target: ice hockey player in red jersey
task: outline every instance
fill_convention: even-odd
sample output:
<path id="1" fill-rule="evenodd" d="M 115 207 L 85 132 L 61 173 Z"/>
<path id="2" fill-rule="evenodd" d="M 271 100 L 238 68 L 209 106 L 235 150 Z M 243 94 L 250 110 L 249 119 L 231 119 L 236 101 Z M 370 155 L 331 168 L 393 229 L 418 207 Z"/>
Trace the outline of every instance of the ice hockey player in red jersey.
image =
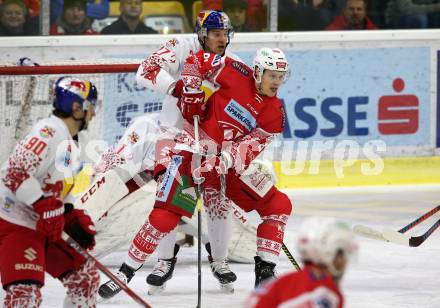
<path id="1" fill-rule="evenodd" d="M 136 77 L 137 83 L 159 93 L 166 94 L 162 104 L 162 109 L 156 121 L 156 135 L 163 134 L 164 129 L 182 129 L 183 119 L 176 103 L 182 94 L 183 83 L 180 76 L 184 63 L 188 55 L 201 51 L 211 52 L 222 56 L 226 55 L 232 58 L 239 60 L 237 56 L 228 52 L 228 46 L 233 35 L 233 30 L 229 18 L 223 11 L 202 10 L 196 17 L 195 30 L 197 37 L 173 38 L 145 59 L 139 67 Z M 233 282 L 238 278 L 230 269 L 227 261 L 228 253 L 228 244 L 230 240 L 230 233 L 232 215 L 226 213 L 221 217 L 213 216 L 206 220 L 210 243 L 206 247 L 209 253 L 208 257 L 213 275 L 219 280 L 222 289 L 233 290 Z M 147 278 L 147 282 L 150 286 L 149 293 L 154 294 L 163 290 L 167 280 L 171 279 L 177 259 L 175 245 L 177 232 L 176 228 L 164 238 L 157 251 L 158 260 L 152 272 Z M 121 289 L 111 281 L 107 281 L 100 287 L 99 294 L 105 298 L 109 298 L 119 293 Z M 133 267 L 124 263 L 116 274 L 124 281 L 129 283 L 139 266 Z M 229 203 L 231 201 L 214 197 L 203 202 Z M 122 155 L 113 151 L 115 153 L 106 153 L 107 157 L 119 159 Z M 203 84 L 207 91 L 212 91 L 213 84 Z M 150 134 L 150 138 L 152 145 L 156 140 Z"/>
<path id="2" fill-rule="evenodd" d="M 292 205 L 287 196 L 275 188 L 270 177 L 249 163 L 284 129 L 284 112 L 281 101 L 276 97 L 277 91 L 284 81 L 288 72 L 288 62 L 283 52 L 278 49 L 264 48 L 258 51 L 254 60 L 254 71 L 242 63 L 227 57 L 222 57 L 200 51 L 187 58 L 181 75 L 185 86 L 181 99 L 178 103 L 184 118 L 192 123 L 193 116 L 198 115 L 202 120 L 200 124 L 200 133 L 204 156 L 202 164 L 196 171 L 191 164 L 193 153 L 199 152 L 195 147 L 193 126 L 189 125 L 173 139 L 178 143 L 173 144 L 165 140 L 157 145 L 155 173 L 158 183 L 158 187 L 155 204 L 146 222 L 134 238 L 124 263 L 134 268 L 140 267 L 154 251 L 162 238 L 175 228 L 182 216 L 191 217 L 195 209 L 197 197 L 196 187 L 197 183 L 203 183 L 203 193 L 208 195 L 213 191 L 220 191 L 221 172 L 225 178 L 226 186 L 225 195 L 246 211 L 257 210 L 262 219 L 257 231 L 257 255 L 255 259 L 256 286 L 262 281 L 274 276 L 274 270 L 282 244 L 285 225 L 291 212 Z M 220 87 L 204 104 L 204 93 L 199 89 L 203 79 L 209 79 Z M 217 216 L 229 210 L 216 207 Z"/>
<path id="3" fill-rule="evenodd" d="M 253 308 L 282 307 L 289 308 L 312 307 L 340 308 L 344 307 L 344 300 L 339 288 L 339 283 L 346 269 L 347 265 L 357 250 L 355 238 L 349 226 L 332 218 L 310 218 L 303 223 L 297 239 L 297 249 L 304 264 L 304 268 L 297 272 L 290 273 L 269 281 L 256 289 L 246 303 L 244 307 Z"/>
<path id="4" fill-rule="evenodd" d="M 19 141 L 8 160 L 3 165 L 0 172 L 0 268 L 2 285 L 5 291 L 4 300 L 4 307 L 40 307 L 42 300 L 40 288 L 44 286 L 45 272 L 58 279 L 68 291 L 63 307 L 95 307 L 95 301 L 99 283 L 99 274 L 93 263 L 86 260 L 60 238 L 63 230 L 85 248 L 93 248 L 95 231 L 93 222 L 84 211 L 75 209 L 71 205 L 63 204 L 63 195 L 73 183 L 68 183 L 67 179 L 75 176 L 81 167 L 80 152 L 74 139 L 78 132 L 85 129 L 95 114 L 94 107 L 97 100 L 97 89 L 89 82 L 70 77 L 61 77 L 54 83 L 54 110 L 51 116 L 41 120 L 34 125 L 28 134 Z"/>

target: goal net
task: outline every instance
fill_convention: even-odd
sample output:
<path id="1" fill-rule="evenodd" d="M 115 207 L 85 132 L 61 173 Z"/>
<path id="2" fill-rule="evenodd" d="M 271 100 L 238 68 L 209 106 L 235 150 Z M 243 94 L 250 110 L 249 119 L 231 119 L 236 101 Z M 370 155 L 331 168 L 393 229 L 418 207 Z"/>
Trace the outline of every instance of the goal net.
<path id="1" fill-rule="evenodd" d="M 95 84 L 98 90 L 98 102 L 100 106 L 96 116 L 90 124 L 89 137 L 95 140 L 102 140 L 108 145 L 114 143 L 120 136 L 133 118 L 147 112 L 156 112 L 161 109 L 162 95 L 137 85 L 135 81 L 135 74 L 142 59 L 110 59 L 112 60 L 92 61 L 95 63 L 88 63 L 84 61 L 66 61 L 62 63 L 40 63 L 40 66 L 0 66 L 0 129 L 1 135 L 0 158 L 0 165 L 5 161 L 18 141 L 37 121 L 50 115 L 52 111 L 52 85 L 59 77 L 67 75 L 90 81 Z"/>

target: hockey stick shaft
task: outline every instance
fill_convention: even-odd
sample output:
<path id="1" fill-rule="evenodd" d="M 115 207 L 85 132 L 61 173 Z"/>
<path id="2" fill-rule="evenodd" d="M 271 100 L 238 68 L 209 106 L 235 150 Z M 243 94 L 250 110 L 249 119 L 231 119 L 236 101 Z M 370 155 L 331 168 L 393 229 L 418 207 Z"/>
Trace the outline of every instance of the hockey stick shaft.
<path id="1" fill-rule="evenodd" d="M 429 228 L 425 233 L 419 236 L 413 237 L 411 237 L 409 241 L 409 245 L 412 247 L 417 247 L 421 245 L 439 226 L 440 228 L 440 219 Z"/>
<path id="2" fill-rule="evenodd" d="M 286 245 L 283 242 L 282 247 L 283 252 L 286 254 L 286 255 L 289 260 L 296 269 L 297 271 L 301 270 L 301 268 L 299 264 L 297 262 L 293 256 L 290 252 Z"/>
<path id="3" fill-rule="evenodd" d="M 63 232 L 62 236 L 63 240 L 67 242 L 73 249 L 79 253 L 85 258 L 93 261 L 98 269 L 103 273 L 110 279 L 114 281 L 123 291 L 140 305 L 147 308 L 151 308 L 151 306 L 146 302 L 130 288 L 116 277 L 110 270 L 101 263 L 67 234 L 67 233 Z"/>
<path id="4" fill-rule="evenodd" d="M 399 230 L 397 232 L 404 233 L 411 229 L 417 225 L 424 221 L 433 215 L 440 210 L 440 205 L 439 205 L 428 212 L 424 214 L 410 223 Z"/>
<path id="5" fill-rule="evenodd" d="M 201 218 L 202 214 L 201 212 L 202 208 L 201 193 L 201 186 L 199 183 L 198 188 L 197 213 L 198 228 L 197 232 L 197 236 L 198 246 L 197 244 L 198 258 L 198 287 L 197 308 L 201 308 L 201 282 L 202 278 L 201 267 L 201 243 L 202 223 Z M 196 164 L 196 168 L 200 166 L 201 162 L 200 148 L 199 129 L 199 118 L 196 114 L 193 118 L 194 128 L 195 145 L 197 150 Z"/>

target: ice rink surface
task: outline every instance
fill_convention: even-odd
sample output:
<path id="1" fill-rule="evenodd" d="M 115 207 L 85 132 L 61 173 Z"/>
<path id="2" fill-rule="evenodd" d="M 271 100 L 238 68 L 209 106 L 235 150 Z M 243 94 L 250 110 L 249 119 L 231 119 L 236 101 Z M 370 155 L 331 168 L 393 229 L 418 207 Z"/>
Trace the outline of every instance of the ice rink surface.
<path id="1" fill-rule="evenodd" d="M 356 262 L 352 264 L 342 284 L 342 288 L 346 298 L 346 307 L 361 308 L 404 307 L 425 307 L 436 308 L 440 307 L 440 230 L 438 230 L 418 248 L 414 248 L 358 237 L 360 248 Z M 359 223 L 379 229 L 390 227 L 397 230 L 431 209 L 440 203 L 440 185 L 411 186 L 293 190 L 285 190 L 293 200 L 294 211 L 286 229 L 285 243 L 295 256 L 294 238 L 300 223 L 306 216 L 328 216 L 337 217 L 353 226 Z M 196 247 L 181 249 L 173 279 L 168 282 L 165 292 L 155 296 L 148 296 L 145 280 L 155 261 L 154 257 L 139 271 L 130 283 L 130 287 L 154 307 L 195 307 L 197 303 L 197 251 Z M 254 269 L 252 264 L 231 264 L 231 268 L 238 276 L 234 294 L 225 294 L 220 292 L 217 282 L 211 274 L 205 252 L 203 252 L 203 276 L 202 307 L 243 307 L 243 303 L 253 288 L 254 280 Z M 59 282 L 47 276 L 46 285 L 43 289 L 43 307 L 61 308 L 65 291 Z M 123 292 L 107 302 L 98 303 L 98 307 L 137 307 L 136 303 Z M 120 250 L 101 260 L 114 271 L 118 268 L 126 253 Z M 418 235 L 422 234 L 440 217 L 438 213 L 408 233 Z M 283 253 L 276 271 L 281 274 L 294 269 Z M 257 225 L 259 217 L 250 215 L 252 221 Z M 101 281 L 107 280 L 102 274 Z"/>

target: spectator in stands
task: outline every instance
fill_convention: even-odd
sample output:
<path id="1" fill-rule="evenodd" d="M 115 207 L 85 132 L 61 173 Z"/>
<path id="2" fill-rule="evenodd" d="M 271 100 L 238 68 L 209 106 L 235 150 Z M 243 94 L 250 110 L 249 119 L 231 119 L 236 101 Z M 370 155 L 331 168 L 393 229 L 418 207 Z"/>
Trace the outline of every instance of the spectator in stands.
<path id="1" fill-rule="evenodd" d="M 98 34 L 91 29 L 91 21 L 86 15 L 86 0 L 64 0 L 63 13 L 57 20 L 55 24 L 51 27 L 50 34 L 53 35 L 70 35 L 93 34 Z"/>
<path id="2" fill-rule="evenodd" d="M 260 31 L 267 27 L 266 7 L 264 5 L 262 0 L 244 0 L 247 4 L 247 14 L 246 23 L 247 27 L 255 31 Z M 226 7 L 225 1 L 221 0 L 203 0 L 203 9 L 218 10 L 224 10 L 224 7 Z"/>
<path id="3" fill-rule="evenodd" d="M 86 0 L 86 16 L 92 19 L 103 19 L 109 16 L 109 0 Z M 64 0 L 50 0 L 50 19 L 52 25 L 58 18 L 62 14 L 63 10 Z"/>
<path id="4" fill-rule="evenodd" d="M 0 7 L 0 36 L 21 36 L 38 35 L 38 28 L 32 27 L 30 23 L 27 20 L 27 8 L 22 0 L 4 0 Z"/>
<path id="5" fill-rule="evenodd" d="M 279 0 L 279 7 L 278 11 L 279 15 L 278 24 L 278 29 L 281 31 L 288 31 L 297 30 L 301 31 L 314 30 L 324 30 L 327 25 L 340 13 L 345 4 L 345 0 Z"/>
<path id="6" fill-rule="evenodd" d="M 253 30 L 246 25 L 247 7 L 247 3 L 243 0 L 224 0 L 224 12 L 229 16 L 230 20 L 235 32 L 250 32 Z"/>
<path id="7" fill-rule="evenodd" d="M 28 10 L 28 16 L 29 18 L 36 17 L 40 15 L 40 0 L 24 0 L 24 4 L 25 4 Z"/>
<path id="8" fill-rule="evenodd" d="M 101 34 L 148 34 L 157 33 L 156 31 L 149 27 L 144 24 L 140 19 L 142 12 L 142 0 L 121 0 L 119 7 L 120 13 L 118 20 L 107 26 L 101 31 Z"/>
<path id="9" fill-rule="evenodd" d="M 440 3 L 436 0 L 415 1 L 409 0 L 389 0 L 389 1 L 385 10 L 385 21 L 388 26 L 395 29 L 418 28 L 435 28 L 440 27 Z"/>
<path id="10" fill-rule="evenodd" d="M 338 16 L 331 24 L 326 27 L 326 30 L 370 30 L 377 29 L 376 25 L 375 25 L 367 15 L 367 5 L 366 0 L 347 0 L 343 13 Z"/>

